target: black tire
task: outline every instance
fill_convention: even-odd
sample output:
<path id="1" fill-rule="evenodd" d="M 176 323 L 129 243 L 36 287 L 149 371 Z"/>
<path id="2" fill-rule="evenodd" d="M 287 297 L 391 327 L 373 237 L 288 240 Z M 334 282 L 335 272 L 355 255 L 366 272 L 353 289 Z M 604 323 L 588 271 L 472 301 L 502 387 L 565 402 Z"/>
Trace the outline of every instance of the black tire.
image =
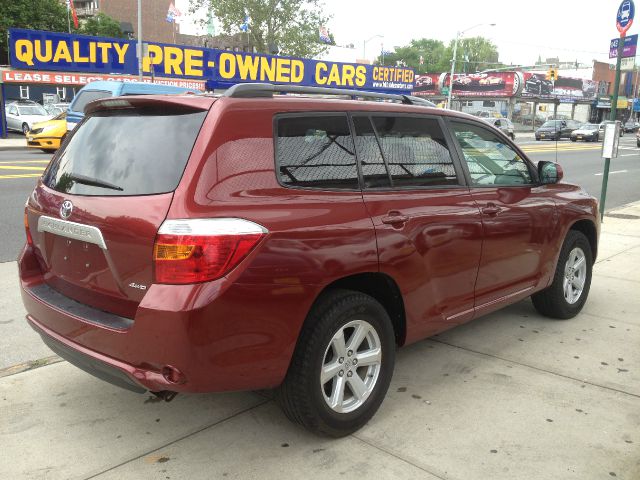
<path id="1" fill-rule="evenodd" d="M 571 138 L 572 143 L 573 142 L 576 142 L 578 140 L 575 138 Z"/>
<path id="2" fill-rule="evenodd" d="M 301 333 L 288 371 L 284 381 L 276 392 L 276 400 L 288 418 L 315 433 L 335 437 L 343 437 L 361 428 L 376 412 L 384 399 L 392 377 L 395 360 L 395 336 L 391 321 L 385 309 L 373 298 L 363 293 L 346 290 L 336 290 L 328 293 L 318 300 L 310 312 Z M 360 406 L 347 413 L 338 413 L 329 406 L 325 398 L 327 384 L 323 387 L 320 381 L 320 373 L 329 353 L 332 338 L 345 326 L 355 320 L 367 322 L 375 331 L 379 338 L 381 351 L 381 360 L 376 380 L 369 395 Z M 351 374 L 360 375 L 362 380 L 362 370 L 368 367 L 355 367 L 360 373 L 354 370 Z M 338 378 L 334 377 L 329 381 L 331 389 Z M 354 397 L 349 387 L 349 394 Z"/>
<path id="3" fill-rule="evenodd" d="M 559 319 L 567 319 L 572 318 L 580 312 L 586 302 L 589 292 L 592 275 L 593 260 L 591 248 L 588 240 L 584 234 L 578 231 L 570 230 L 566 237 L 559 256 L 552 284 L 544 290 L 532 295 L 532 301 L 534 306 L 539 313 L 548 317 Z M 586 267 L 585 280 L 581 294 L 575 303 L 571 303 L 565 298 L 563 284 L 565 276 L 565 269 L 570 253 L 576 248 L 581 249 L 585 257 Z"/>
<path id="4" fill-rule="evenodd" d="M 640 148 L 640 141 L 637 141 L 637 147 Z"/>
<path id="5" fill-rule="evenodd" d="M 28 135 L 27 134 L 29 131 L 30 130 L 29 127 L 27 123 L 23 123 L 22 126 L 22 131 L 24 135 Z"/>
<path id="6" fill-rule="evenodd" d="M 53 153 L 57 150 L 53 149 L 49 149 L 41 148 L 41 152 L 42 151 L 45 153 Z"/>

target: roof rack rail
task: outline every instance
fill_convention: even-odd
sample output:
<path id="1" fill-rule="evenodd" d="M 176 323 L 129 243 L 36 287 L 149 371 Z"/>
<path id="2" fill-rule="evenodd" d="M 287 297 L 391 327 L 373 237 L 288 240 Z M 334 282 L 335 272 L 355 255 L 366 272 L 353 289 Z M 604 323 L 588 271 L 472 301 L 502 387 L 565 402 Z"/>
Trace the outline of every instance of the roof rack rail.
<path id="1" fill-rule="evenodd" d="M 232 86 L 223 93 L 223 96 L 234 98 L 266 98 L 271 97 L 276 93 L 290 93 L 343 96 L 358 97 L 381 99 L 398 101 L 404 104 L 436 107 L 434 103 L 424 99 L 408 95 L 382 93 L 356 90 L 343 89 L 320 87 L 314 87 L 295 85 L 285 85 L 266 83 L 240 83 Z"/>

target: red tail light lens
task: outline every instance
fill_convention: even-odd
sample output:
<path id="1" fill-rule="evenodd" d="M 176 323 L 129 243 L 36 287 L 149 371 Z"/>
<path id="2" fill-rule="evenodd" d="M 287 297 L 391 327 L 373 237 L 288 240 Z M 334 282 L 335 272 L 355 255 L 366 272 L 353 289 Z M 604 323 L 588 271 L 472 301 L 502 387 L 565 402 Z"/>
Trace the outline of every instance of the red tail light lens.
<path id="1" fill-rule="evenodd" d="M 217 218 L 213 219 L 166 220 L 159 229 L 154 248 L 155 282 L 169 284 L 186 284 L 210 281 L 224 276 L 240 263 L 268 232 L 265 228 L 247 220 L 232 218 Z"/>
<path id="2" fill-rule="evenodd" d="M 33 244 L 33 240 L 30 231 L 28 220 L 28 210 L 25 206 L 24 219 L 24 224 L 25 228 L 27 245 L 30 246 L 34 245 Z"/>

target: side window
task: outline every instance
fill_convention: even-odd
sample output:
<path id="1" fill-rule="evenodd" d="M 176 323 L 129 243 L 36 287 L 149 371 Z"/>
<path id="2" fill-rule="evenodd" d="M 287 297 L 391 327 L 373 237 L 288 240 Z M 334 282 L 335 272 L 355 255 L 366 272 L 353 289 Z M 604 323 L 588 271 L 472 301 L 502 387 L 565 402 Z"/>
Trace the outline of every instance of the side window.
<path id="1" fill-rule="evenodd" d="M 470 174 L 472 185 L 519 185 L 532 183 L 532 178 L 527 163 L 516 152 L 493 133 L 479 126 L 451 121 L 452 130 L 459 143 Z"/>
<path id="2" fill-rule="evenodd" d="M 321 189 L 358 189 L 359 187 L 353 142 L 346 115 L 334 115 L 282 117 L 277 120 L 276 157 L 277 173 L 282 184 L 297 187 L 309 187 Z"/>
<path id="3" fill-rule="evenodd" d="M 457 185 L 458 181 L 453 162 L 442 131 L 436 119 L 401 116 L 373 116 L 372 120 L 377 137 L 381 147 L 384 160 L 391 175 L 392 187 L 398 187 Z"/>
<path id="4" fill-rule="evenodd" d="M 9 110 L 9 112 L 11 115 L 18 116 L 18 108 L 15 106 L 11 106 Z"/>

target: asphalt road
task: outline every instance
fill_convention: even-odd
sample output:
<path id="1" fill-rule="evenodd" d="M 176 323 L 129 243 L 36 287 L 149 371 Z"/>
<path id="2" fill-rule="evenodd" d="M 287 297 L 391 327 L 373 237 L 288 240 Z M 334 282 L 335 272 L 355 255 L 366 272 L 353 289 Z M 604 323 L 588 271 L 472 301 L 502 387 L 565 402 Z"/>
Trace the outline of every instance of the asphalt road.
<path id="1" fill-rule="evenodd" d="M 21 149 L 10 149 L 4 150 L 0 149 L 0 262 L 15 260 L 24 242 L 23 213 L 24 204 L 38 177 L 52 156 L 37 150 Z M 573 143 L 567 140 L 557 142 L 528 140 L 518 140 L 517 142 L 533 161 L 558 161 L 563 167 L 565 174 L 565 181 L 581 185 L 591 194 L 599 198 L 601 189 L 604 160 L 600 157 L 601 143 Z M 611 162 L 606 208 L 608 210 L 640 199 L 640 148 L 637 148 L 635 136 L 628 134 L 620 140 L 619 157 Z"/>

